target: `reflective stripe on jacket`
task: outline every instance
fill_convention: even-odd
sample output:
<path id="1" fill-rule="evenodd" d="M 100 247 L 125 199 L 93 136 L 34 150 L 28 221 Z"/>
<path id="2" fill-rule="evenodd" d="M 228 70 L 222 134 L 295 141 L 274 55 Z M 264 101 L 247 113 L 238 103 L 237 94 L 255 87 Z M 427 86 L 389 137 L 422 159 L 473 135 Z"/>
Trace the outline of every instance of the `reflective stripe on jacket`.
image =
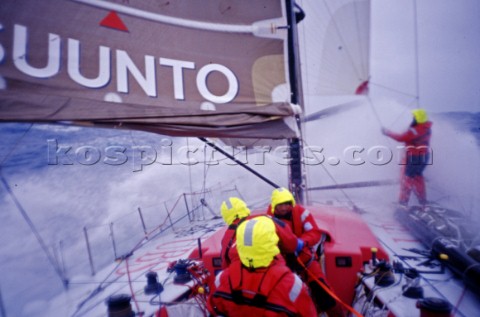
<path id="1" fill-rule="evenodd" d="M 241 316 L 316 316 L 316 311 L 312 300 L 309 295 L 306 287 L 302 282 L 299 277 L 292 273 L 286 266 L 283 260 L 274 260 L 268 268 L 262 268 L 251 271 L 242 266 L 241 262 L 235 262 L 225 270 L 217 275 L 214 287 L 208 301 L 208 306 L 211 313 L 232 317 Z"/>
<path id="2" fill-rule="evenodd" d="M 417 124 L 409 128 L 406 132 L 399 134 L 386 130 L 385 133 L 388 136 L 399 142 L 404 142 L 408 152 L 412 155 L 423 155 L 429 149 L 427 149 L 430 143 L 432 122 L 428 121 L 421 124 Z"/>
<path id="3" fill-rule="evenodd" d="M 227 229 L 221 241 L 221 251 L 222 267 L 223 269 L 227 267 L 232 263 L 239 259 L 238 252 L 236 248 L 236 241 L 235 236 L 238 225 L 245 220 L 260 216 L 264 216 L 266 215 L 251 215 L 245 218 L 235 220 Z M 280 220 L 267 215 L 269 217 L 274 221 L 276 232 L 279 238 L 279 245 L 280 251 L 284 254 L 293 253 L 297 246 L 297 238 L 294 234 L 289 226 Z"/>

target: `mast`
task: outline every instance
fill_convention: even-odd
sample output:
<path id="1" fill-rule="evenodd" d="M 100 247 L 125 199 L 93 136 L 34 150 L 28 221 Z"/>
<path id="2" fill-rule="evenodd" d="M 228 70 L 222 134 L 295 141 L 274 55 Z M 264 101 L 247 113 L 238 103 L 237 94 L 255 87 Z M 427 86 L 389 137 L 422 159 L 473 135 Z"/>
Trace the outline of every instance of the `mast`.
<path id="1" fill-rule="evenodd" d="M 299 16 L 298 21 L 295 10 L 295 6 L 300 11 L 300 7 L 296 6 L 294 0 L 286 0 L 287 20 L 289 26 L 288 31 L 288 41 L 289 77 L 291 92 L 291 103 L 300 105 L 303 109 L 303 98 L 300 68 L 300 62 L 298 48 L 298 41 L 297 24 L 303 17 Z M 297 113 L 295 117 L 301 138 L 293 138 L 288 140 L 289 146 L 290 163 L 289 166 L 289 189 L 294 195 L 297 201 L 304 204 L 305 199 L 304 195 L 306 186 L 305 178 L 303 172 L 302 165 L 303 145 L 301 140 L 302 130 L 300 117 Z M 299 12 L 303 15 L 303 10 Z"/>

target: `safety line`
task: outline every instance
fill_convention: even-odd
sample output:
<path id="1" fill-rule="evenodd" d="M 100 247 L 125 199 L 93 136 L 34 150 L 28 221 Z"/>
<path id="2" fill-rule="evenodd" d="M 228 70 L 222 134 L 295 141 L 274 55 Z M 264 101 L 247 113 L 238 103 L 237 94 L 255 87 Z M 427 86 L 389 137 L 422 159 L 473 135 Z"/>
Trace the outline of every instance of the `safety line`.
<path id="1" fill-rule="evenodd" d="M 353 314 L 358 317 L 363 317 L 363 315 L 361 314 L 352 307 L 349 305 L 345 303 L 331 290 L 323 283 L 312 273 L 310 271 L 298 257 L 297 259 L 298 263 L 302 266 L 310 277 L 331 296 L 339 303 L 343 306 L 349 311 Z"/>

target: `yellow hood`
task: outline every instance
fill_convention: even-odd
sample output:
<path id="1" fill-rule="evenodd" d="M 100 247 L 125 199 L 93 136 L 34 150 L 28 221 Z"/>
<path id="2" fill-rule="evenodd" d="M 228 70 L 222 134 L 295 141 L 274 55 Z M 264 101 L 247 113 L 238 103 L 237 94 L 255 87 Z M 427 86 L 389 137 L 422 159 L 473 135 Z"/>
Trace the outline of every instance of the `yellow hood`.
<path id="1" fill-rule="evenodd" d="M 250 210 L 242 199 L 235 197 L 231 197 L 222 203 L 221 208 L 221 214 L 224 220 L 227 225 L 231 225 L 236 219 L 241 219 L 246 217 L 250 215 Z"/>
<path id="2" fill-rule="evenodd" d="M 275 225 L 271 219 L 265 216 L 260 216 L 241 223 L 236 232 L 237 249 L 239 254 L 240 259 L 243 265 L 249 268 L 253 268 L 268 267 L 276 255 L 280 253 L 278 246 L 279 239 L 276 233 Z"/>
<path id="3" fill-rule="evenodd" d="M 284 188 L 277 188 L 272 192 L 271 201 L 271 212 L 273 215 L 276 206 L 283 203 L 288 202 L 292 202 L 292 205 L 295 206 L 295 200 L 293 195 L 288 189 Z"/>
<path id="4" fill-rule="evenodd" d="M 411 111 L 414 117 L 417 124 L 421 124 L 427 122 L 428 120 L 428 116 L 425 110 L 423 109 L 416 109 Z"/>

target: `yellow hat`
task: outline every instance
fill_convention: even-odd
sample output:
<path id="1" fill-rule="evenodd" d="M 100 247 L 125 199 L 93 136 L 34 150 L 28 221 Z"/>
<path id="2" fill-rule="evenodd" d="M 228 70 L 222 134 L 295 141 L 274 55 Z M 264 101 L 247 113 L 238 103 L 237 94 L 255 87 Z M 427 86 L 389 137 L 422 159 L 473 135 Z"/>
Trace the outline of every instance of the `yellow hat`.
<path id="1" fill-rule="evenodd" d="M 426 122 L 428 121 L 428 117 L 426 111 L 423 109 L 415 109 L 411 111 L 414 117 L 417 124 L 421 124 Z"/>
<path id="2" fill-rule="evenodd" d="M 241 262 L 245 266 L 249 268 L 253 268 L 268 267 L 276 255 L 280 253 L 278 246 L 279 239 L 276 233 L 275 225 L 271 219 L 265 216 L 260 216 L 241 223 L 236 232 L 236 238 L 237 248 Z"/>
<path id="3" fill-rule="evenodd" d="M 271 212 L 273 215 L 276 206 L 280 204 L 288 202 L 292 202 L 292 205 L 295 206 L 295 200 L 293 195 L 288 189 L 284 188 L 277 188 L 272 192 L 271 201 Z"/>
<path id="4" fill-rule="evenodd" d="M 250 215 L 250 210 L 242 199 L 235 197 L 231 197 L 227 200 L 221 204 L 221 213 L 224 220 L 227 225 L 231 225 L 235 219 L 241 219 Z"/>

